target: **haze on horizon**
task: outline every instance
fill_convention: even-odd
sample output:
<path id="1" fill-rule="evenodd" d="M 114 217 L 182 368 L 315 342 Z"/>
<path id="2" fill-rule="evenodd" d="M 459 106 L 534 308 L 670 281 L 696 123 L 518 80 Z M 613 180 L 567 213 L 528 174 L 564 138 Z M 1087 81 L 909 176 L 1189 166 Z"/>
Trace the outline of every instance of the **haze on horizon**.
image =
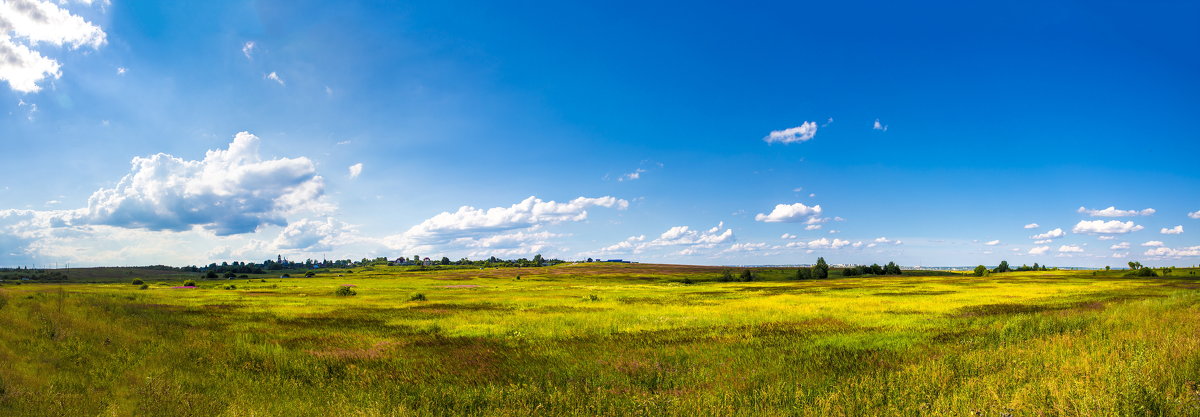
<path id="1" fill-rule="evenodd" d="M 0 166 L 0 265 L 188 265 L 276 258 L 355 259 L 374 256 L 608 258 L 683 264 L 764 264 L 897 262 L 904 265 L 1034 264 L 1101 267 L 1135 261 L 1154 266 L 1200 264 L 1200 176 L 1188 157 L 1200 151 L 1195 115 L 1200 111 L 1200 29 L 1198 4 L 1091 4 L 1063 7 L 1038 3 L 904 5 L 868 2 L 767 5 L 652 3 L 616 9 L 598 4 L 494 4 L 483 2 L 415 2 L 385 5 L 314 2 L 165 2 L 5 0 L 0 2 L 0 140 L 7 157 Z"/>

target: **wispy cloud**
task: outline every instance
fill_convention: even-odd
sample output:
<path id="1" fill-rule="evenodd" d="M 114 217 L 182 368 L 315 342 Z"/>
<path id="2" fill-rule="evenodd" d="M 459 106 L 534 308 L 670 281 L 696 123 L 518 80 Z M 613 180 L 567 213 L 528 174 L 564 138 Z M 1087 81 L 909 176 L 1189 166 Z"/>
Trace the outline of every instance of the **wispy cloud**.
<path id="1" fill-rule="evenodd" d="M 1076 211 L 1094 217 L 1120 217 L 1143 216 L 1148 216 L 1153 214 L 1157 211 L 1152 208 L 1148 208 L 1141 210 L 1126 210 L 1116 209 L 1114 205 L 1104 209 L 1089 209 L 1082 206 Z"/>

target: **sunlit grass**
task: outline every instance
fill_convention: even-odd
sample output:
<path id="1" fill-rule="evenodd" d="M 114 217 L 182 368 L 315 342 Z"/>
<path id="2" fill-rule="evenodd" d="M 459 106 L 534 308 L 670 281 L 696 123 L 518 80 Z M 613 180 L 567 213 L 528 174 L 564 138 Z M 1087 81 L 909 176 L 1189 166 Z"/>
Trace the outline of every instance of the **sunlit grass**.
<path id="1" fill-rule="evenodd" d="M 1118 272 L 1062 271 L 997 274 L 980 278 L 960 276 L 895 276 L 802 281 L 781 280 L 788 271 L 762 272 L 771 281 L 714 283 L 720 269 L 621 265 L 566 265 L 552 268 L 427 271 L 377 270 L 303 278 L 202 281 L 199 289 L 171 289 L 180 282 L 147 280 L 148 290 L 129 284 L 11 285 L 0 287 L 0 415 L 545 415 L 991 415 L 1200 415 L 1200 283 L 1187 276 L 1148 279 L 1122 278 Z M 335 289 L 353 283 L 356 296 L 335 296 Z M 426 295 L 426 301 L 410 300 L 416 292 Z"/>

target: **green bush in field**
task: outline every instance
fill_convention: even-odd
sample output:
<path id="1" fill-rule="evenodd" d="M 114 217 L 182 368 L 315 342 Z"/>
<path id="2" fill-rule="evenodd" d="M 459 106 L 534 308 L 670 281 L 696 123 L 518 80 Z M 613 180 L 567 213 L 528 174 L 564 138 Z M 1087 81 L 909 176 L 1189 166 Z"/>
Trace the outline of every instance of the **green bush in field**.
<path id="1" fill-rule="evenodd" d="M 988 268 L 986 266 L 980 265 L 975 268 L 973 272 L 974 276 L 979 277 L 985 276 L 988 272 Z"/>
<path id="2" fill-rule="evenodd" d="M 722 274 L 718 277 L 717 281 L 720 282 L 732 282 L 734 281 L 734 277 L 731 271 L 727 269 L 722 272 Z"/>
<path id="3" fill-rule="evenodd" d="M 183 286 L 196 286 L 196 282 L 193 280 L 187 280 L 183 282 Z"/>
<path id="4" fill-rule="evenodd" d="M 752 271 L 748 269 L 746 269 L 741 272 L 739 276 L 740 281 L 745 282 L 750 282 L 754 280 L 754 276 Z"/>
<path id="5" fill-rule="evenodd" d="M 223 288 L 227 290 L 235 290 L 237 289 L 236 285 L 229 284 L 231 285 L 227 285 L 224 287 Z"/>
<path id="6" fill-rule="evenodd" d="M 801 280 L 812 279 L 812 268 L 802 267 L 797 269 L 796 274 L 796 279 Z"/>
<path id="7" fill-rule="evenodd" d="M 150 287 L 146 284 L 141 284 L 138 289 L 141 290 L 145 290 L 149 288 Z"/>
<path id="8" fill-rule="evenodd" d="M 1126 274 L 1126 276 L 1137 277 L 1154 277 L 1158 276 L 1156 272 L 1151 268 L 1143 266 L 1137 269 Z"/>
<path id="9" fill-rule="evenodd" d="M 351 287 L 347 286 L 341 286 L 333 293 L 337 296 L 355 296 L 357 293 Z"/>
<path id="10" fill-rule="evenodd" d="M 132 281 L 132 285 L 142 285 L 144 284 L 143 280 L 134 278 Z"/>
<path id="11" fill-rule="evenodd" d="M 425 295 L 421 293 L 415 293 L 410 296 L 409 301 L 427 301 L 427 299 Z"/>
<path id="12" fill-rule="evenodd" d="M 584 297 L 583 296 L 583 301 L 588 301 L 595 302 L 593 301 L 598 301 L 601 299 L 595 294 L 590 294 Z"/>

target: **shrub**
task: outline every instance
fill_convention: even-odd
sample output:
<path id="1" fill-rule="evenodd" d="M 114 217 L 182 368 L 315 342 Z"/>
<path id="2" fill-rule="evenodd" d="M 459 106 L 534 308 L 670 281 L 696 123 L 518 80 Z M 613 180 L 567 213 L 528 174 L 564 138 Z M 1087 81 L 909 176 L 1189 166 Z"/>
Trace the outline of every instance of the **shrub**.
<path id="1" fill-rule="evenodd" d="M 144 284 L 143 280 L 139 279 L 133 279 L 132 281 L 132 285 L 142 285 Z"/>
<path id="2" fill-rule="evenodd" d="M 688 285 L 695 283 L 694 282 L 690 277 L 686 277 L 681 281 L 679 281 L 683 284 Z"/>
<path id="3" fill-rule="evenodd" d="M 280 278 L 290 278 L 290 274 L 285 274 L 287 273 L 280 275 Z"/>
<path id="4" fill-rule="evenodd" d="M 984 275 L 988 273 L 988 268 L 982 265 L 978 265 L 974 270 L 974 276 L 979 277 L 986 276 Z"/>
<path id="5" fill-rule="evenodd" d="M 333 293 L 337 296 L 355 296 L 357 293 L 351 287 L 345 286 L 341 286 Z"/>
<path id="6" fill-rule="evenodd" d="M 312 272 L 310 271 L 305 273 L 304 277 L 309 278 L 314 277 L 315 274 Z"/>
<path id="7" fill-rule="evenodd" d="M 149 288 L 150 287 L 146 284 L 141 284 L 138 289 L 141 290 L 145 290 Z"/>
<path id="8" fill-rule="evenodd" d="M 601 300 L 600 299 L 597 295 L 593 294 L 586 295 L 588 296 L 583 297 L 583 301 L 589 301 L 593 302 Z"/>
<path id="9" fill-rule="evenodd" d="M 421 293 L 415 293 L 410 296 L 409 301 L 427 301 L 427 299 L 425 295 Z"/>
<path id="10" fill-rule="evenodd" d="M 196 286 L 196 282 L 192 280 L 187 280 L 183 282 L 183 286 Z"/>
<path id="11" fill-rule="evenodd" d="M 1126 276 L 1139 277 L 1156 277 L 1157 273 L 1151 268 L 1142 266 L 1142 267 L 1137 269 L 1126 274 Z"/>
<path id="12" fill-rule="evenodd" d="M 234 285 L 230 284 L 231 285 L 227 285 L 223 288 L 226 290 L 235 290 L 238 288 Z"/>
<path id="13" fill-rule="evenodd" d="M 733 273 L 729 270 L 727 269 L 722 272 L 722 273 L 720 277 L 718 277 L 717 281 L 720 282 L 730 282 L 734 281 Z"/>
<path id="14" fill-rule="evenodd" d="M 754 276 L 751 270 L 747 269 L 746 269 L 741 272 L 739 277 L 741 282 L 750 282 L 754 280 Z"/>
<path id="15" fill-rule="evenodd" d="M 812 268 L 802 267 L 797 269 L 796 274 L 796 279 L 800 280 L 811 279 L 812 277 Z"/>
<path id="16" fill-rule="evenodd" d="M 215 279 L 218 277 L 216 273 L 213 271 L 209 271 L 205 274 L 205 278 L 210 279 Z"/>

